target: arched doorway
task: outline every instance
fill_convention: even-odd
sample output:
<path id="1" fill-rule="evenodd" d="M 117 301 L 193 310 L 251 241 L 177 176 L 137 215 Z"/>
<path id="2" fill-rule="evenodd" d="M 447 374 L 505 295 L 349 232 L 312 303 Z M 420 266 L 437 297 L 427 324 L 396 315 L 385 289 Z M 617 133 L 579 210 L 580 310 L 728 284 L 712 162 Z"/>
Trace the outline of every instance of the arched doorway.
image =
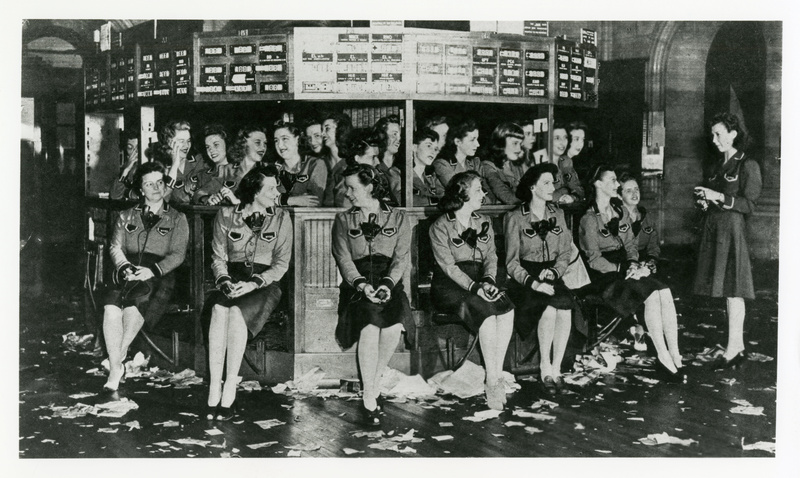
<path id="1" fill-rule="evenodd" d="M 766 79 L 766 46 L 761 22 L 726 22 L 719 29 L 710 47 L 706 64 L 704 115 L 706 122 L 710 121 L 717 112 L 730 112 L 736 114 L 743 120 L 751 140 L 749 152 L 752 157 L 760 159 L 764 157 L 765 145 L 764 137 L 765 129 Z M 710 154 L 706 157 L 715 158 L 716 154 Z M 709 147 L 713 147 L 709 141 Z"/>

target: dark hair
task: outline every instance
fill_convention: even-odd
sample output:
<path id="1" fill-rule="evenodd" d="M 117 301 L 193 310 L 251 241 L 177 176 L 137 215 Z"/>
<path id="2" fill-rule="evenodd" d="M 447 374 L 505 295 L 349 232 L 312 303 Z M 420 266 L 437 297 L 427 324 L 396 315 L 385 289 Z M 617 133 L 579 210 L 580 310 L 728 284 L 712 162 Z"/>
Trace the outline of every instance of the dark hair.
<path id="1" fill-rule="evenodd" d="M 274 136 L 277 131 L 281 129 L 287 129 L 288 132 L 297 139 L 298 156 L 300 154 L 302 143 L 300 140 L 301 136 L 301 131 L 294 123 L 281 120 L 279 120 L 273 123 L 272 140 L 268 140 L 272 147 L 268 148 L 271 153 L 271 159 L 268 161 L 272 163 L 277 162 L 283 162 L 283 159 L 278 152 L 274 142 Z"/>
<path id="2" fill-rule="evenodd" d="M 566 129 L 568 141 L 567 150 L 571 147 L 572 137 L 571 133 L 576 130 L 582 130 L 586 136 L 588 127 L 585 123 L 579 120 L 575 120 L 577 121 L 573 121 L 566 125 Z"/>
<path id="3" fill-rule="evenodd" d="M 521 127 L 514 123 L 506 122 L 498 125 L 493 131 L 490 137 L 489 146 L 489 158 L 498 168 L 502 168 L 506 159 L 505 151 L 507 139 L 511 137 L 520 139 L 524 139 L 524 133 Z"/>
<path id="4" fill-rule="evenodd" d="M 336 130 L 335 139 L 337 147 L 341 149 L 345 143 L 353 128 L 352 121 L 349 115 L 342 113 L 329 113 L 323 118 L 323 123 L 328 120 L 333 120 L 336 124 Z"/>
<path id="5" fill-rule="evenodd" d="M 390 186 L 389 188 L 388 178 L 370 165 L 362 164 L 351 164 L 345 169 L 342 177 L 346 178 L 350 176 L 357 176 L 360 183 L 365 187 L 371 184 L 373 188 L 371 193 L 373 198 L 385 201 L 389 194 Z"/>
<path id="6" fill-rule="evenodd" d="M 627 171 L 623 171 L 620 175 L 619 174 L 618 181 L 621 185 L 626 182 L 631 180 L 636 181 L 638 185 L 640 183 L 640 179 L 635 175 Z"/>
<path id="7" fill-rule="evenodd" d="M 739 117 L 731 113 L 724 112 L 722 113 L 717 113 L 712 119 L 709 125 L 710 130 L 715 124 L 722 124 L 728 132 L 736 131 L 737 133 L 732 145 L 738 150 L 744 150 L 749 144 L 749 136 L 744 126 L 743 121 L 740 121 Z"/>
<path id="8" fill-rule="evenodd" d="M 521 128 L 525 126 L 529 125 L 533 126 L 534 122 L 534 119 L 530 117 L 524 117 L 519 119 L 515 122 L 515 123 L 521 127 Z"/>
<path id="9" fill-rule="evenodd" d="M 339 156 L 346 161 L 348 166 L 356 164 L 355 160 L 355 156 L 360 156 L 364 154 L 369 147 L 380 148 L 381 139 L 372 128 L 360 128 L 358 129 L 353 129 L 348 136 L 344 144 L 340 146 Z"/>
<path id="10" fill-rule="evenodd" d="M 549 173 L 555 178 L 558 172 L 558 167 L 552 163 L 539 163 L 526 171 L 520 180 L 520 182 L 516 190 L 516 197 L 521 200 L 523 204 L 529 203 L 532 199 L 532 192 L 531 188 L 537 183 L 543 174 Z"/>
<path id="11" fill-rule="evenodd" d="M 590 170 L 590 174 L 588 179 L 589 203 L 590 204 L 596 201 L 596 189 L 594 185 L 595 181 L 602 180 L 603 175 L 608 172 L 615 172 L 613 168 L 610 165 L 601 163 L 596 165 Z"/>
<path id="12" fill-rule="evenodd" d="M 309 118 L 304 118 L 300 123 L 300 127 L 302 131 L 304 131 L 309 127 L 313 125 L 322 125 L 322 121 L 320 121 L 318 117 L 307 117 Z"/>
<path id="13" fill-rule="evenodd" d="M 439 115 L 428 118 L 423 124 L 423 128 L 429 128 L 431 129 L 439 125 L 444 124 L 449 125 L 447 117 L 442 115 Z"/>
<path id="14" fill-rule="evenodd" d="M 203 129 L 202 136 L 203 141 L 209 136 L 216 135 L 220 136 L 226 143 L 228 139 L 228 135 L 225 128 L 222 124 L 216 123 L 206 125 Z"/>
<path id="15" fill-rule="evenodd" d="M 438 142 L 439 138 L 439 134 L 435 131 L 429 128 L 425 127 L 414 131 L 413 144 L 417 145 L 427 139 L 431 139 L 434 143 Z"/>
<path id="16" fill-rule="evenodd" d="M 140 132 L 138 128 L 129 127 L 123 130 L 122 135 L 122 139 L 124 143 L 132 139 L 140 140 Z"/>
<path id="17" fill-rule="evenodd" d="M 276 166 L 272 164 L 257 164 L 243 177 L 235 192 L 235 196 L 245 205 L 253 203 L 255 197 L 261 190 L 263 186 L 263 180 L 267 177 L 274 177 L 278 183 L 279 172 Z"/>
<path id="18" fill-rule="evenodd" d="M 133 180 L 133 184 L 141 193 L 143 177 L 148 174 L 155 172 L 160 172 L 164 175 L 166 175 L 166 168 L 161 162 L 157 161 L 150 161 L 141 164 L 135 171 Z"/>
<path id="19" fill-rule="evenodd" d="M 301 156 L 314 155 L 316 154 L 311 147 L 309 138 L 307 132 L 308 128 L 314 125 L 320 125 L 320 133 L 322 130 L 322 122 L 316 117 L 311 118 L 307 118 L 300 122 L 300 127 L 299 125 L 300 132 L 299 151 Z M 322 155 L 327 155 L 326 147 L 323 143 L 322 148 L 319 154 Z"/>
<path id="20" fill-rule="evenodd" d="M 382 161 L 385 154 L 388 148 L 388 143 L 389 139 L 388 134 L 388 124 L 397 124 L 400 130 L 401 138 L 403 135 L 403 130 L 399 115 L 392 114 L 381 118 L 376 122 L 373 128 L 381 138 L 381 145 L 379 151 L 379 157 Z M 401 141 L 398 151 L 396 154 L 397 158 L 405 158 L 404 146 L 404 142 Z M 395 161 L 393 165 L 402 171 L 405 162 L 399 161 Z"/>
<path id="21" fill-rule="evenodd" d="M 401 127 L 402 132 L 402 125 L 399 116 L 393 114 L 391 115 L 385 116 L 381 118 L 375 123 L 374 128 L 382 130 L 386 132 L 389 124 L 396 124 Z"/>
<path id="22" fill-rule="evenodd" d="M 455 157 L 456 148 L 455 141 L 457 139 L 461 140 L 470 133 L 479 129 L 474 120 L 466 119 L 450 127 L 448 131 L 445 145 L 442 149 L 441 156 L 447 158 Z"/>
<path id="23" fill-rule="evenodd" d="M 292 122 L 286 122 L 282 120 L 279 120 L 273 123 L 273 135 L 277 130 L 282 129 L 286 129 L 294 136 L 298 138 L 300 137 L 301 133 L 300 129 Z"/>
<path id="24" fill-rule="evenodd" d="M 449 212 L 459 210 L 470 198 L 467 192 L 472 182 L 476 179 L 480 180 L 481 176 L 476 172 L 472 170 L 468 170 L 457 174 L 452 177 L 445 188 L 444 193 L 438 204 L 439 209 L 444 212 Z"/>
<path id="25" fill-rule="evenodd" d="M 250 125 L 246 125 L 239 129 L 234 139 L 233 143 L 229 148 L 229 160 L 237 163 L 242 161 L 246 155 L 246 147 L 247 141 L 250 135 L 255 132 L 261 132 L 266 136 L 266 129 L 257 125 L 252 124 Z"/>

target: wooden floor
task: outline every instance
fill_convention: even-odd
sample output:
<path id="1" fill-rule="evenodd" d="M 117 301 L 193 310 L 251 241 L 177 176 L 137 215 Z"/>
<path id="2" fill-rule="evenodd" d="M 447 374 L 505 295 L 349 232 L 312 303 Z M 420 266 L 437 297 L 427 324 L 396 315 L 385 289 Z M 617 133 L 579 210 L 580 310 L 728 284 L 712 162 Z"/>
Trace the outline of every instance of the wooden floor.
<path id="1" fill-rule="evenodd" d="M 202 418 L 206 395 L 206 385 L 195 385 L 185 389 L 155 388 L 148 379 L 128 379 L 118 394 L 136 402 L 139 407 L 120 418 L 101 418 L 90 415 L 76 419 L 52 418 L 52 406 L 72 406 L 79 402 L 89 405 L 106 402 L 110 397 L 101 395 L 78 399 L 68 398 L 74 394 L 99 391 L 106 379 L 85 373 L 99 364 L 102 358 L 65 349 L 61 336 L 71 331 L 81 332 L 81 322 L 76 317 L 74 297 L 52 293 L 47 301 L 23 302 L 20 323 L 19 458 L 132 457 L 286 457 L 291 447 L 300 446 L 304 457 L 713 457 L 772 457 L 767 451 L 742 451 L 742 442 L 776 442 L 776 360 L 765 362 L 748 361 L 743 368 L 733 371 L 716 371 L 690 364 L 689 384 L 648 384 L 634 376 L 653 376 L 647 369 L 610 374 L 597 383 L 554 398 L 544 393 L 538 383 L 517 377 L 522 389 L 508 396 L 507 408 L 500 417 L 476 423 L 462 419 L 487 408 L 481 396 L 459 401 L 448 408 L 430 407 L 424 402 L 386 403 L 382 427 L 386 439 L 413 431 L 419 442 L 398 442 L 398 448 L 407 453 L 369 448 L 381 439 L 353 435 L 366 429 L 357 422 L 358 402 L 338 398 L 292 397 L 268 391 L 238 393 L 241 412 L 235 421 L 213 423 Z M 725 343 L 724 302 L 693 298 L 676 287 L 677 304 L 681 325 L 681 349 L 686 355 L 696 354 L 705 347 Z M 758 280 L 758 299 L 748 304 L 746 332 L 748 351 L 777 358 L 777 270 Z M 530 411 L 533 403 L 542 398 L 557 402 L 558 406 L 546 412 L 555 419 L 545 421 L 512 415 L 515 409 Z M 689 446 L 670 444 L 646 446 L 639 439 L 662 432 L 675 437 L 697 441 Z M 745 400 L 763 409 L 763 417 L 732 413 L 733 400 Z M 253 422 L 278 419 L 286 424 L 265 430 Z M 205 446 L 175 442 L 186 438 L 207 441 Z M 129 430 L 125 423 L 136 420 L 142 428 Z M 254 450 L 247 445 L 277 442 Z M 178 427 L 164 427 L 163 422 L 178 421 Z M 438 441 L 432 437 L 451 435 L 451 440 Z M 99 432 L 101 428 L 117 429 L 116 433 Z M 507 426 L 508 421 L 521 422 L 524 426 Z M 222 432 L 216 436 L 206 433 L 212 428 Z"/>

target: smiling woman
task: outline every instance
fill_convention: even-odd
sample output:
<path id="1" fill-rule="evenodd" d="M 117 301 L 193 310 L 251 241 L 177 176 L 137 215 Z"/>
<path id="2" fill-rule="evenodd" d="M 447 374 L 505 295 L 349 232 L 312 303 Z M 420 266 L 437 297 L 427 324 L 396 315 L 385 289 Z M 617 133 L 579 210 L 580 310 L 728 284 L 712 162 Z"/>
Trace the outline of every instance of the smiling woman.
<path id="1" fill-rule="evenodd" d="M 301 131 L 291 122 L 277 121 L 273 135 L 275 149 L 280 159 L 275 164 L 279 171 L 279 188 L 281 192 L 280 204 L 286 206 L 304 206 L 311 207 L 321 205 L 324 197 L 328 173 L 324 163 L 318 158 L 311 156 L 302 157 L 299 151 Z"/>

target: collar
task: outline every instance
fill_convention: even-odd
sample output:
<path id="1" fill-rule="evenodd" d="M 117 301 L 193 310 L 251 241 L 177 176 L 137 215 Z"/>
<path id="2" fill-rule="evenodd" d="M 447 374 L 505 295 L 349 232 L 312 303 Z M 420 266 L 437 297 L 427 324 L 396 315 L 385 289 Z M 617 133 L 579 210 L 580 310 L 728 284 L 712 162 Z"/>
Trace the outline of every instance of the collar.
<path id="1" fill-rule="evenodd" d="M 455 211 L 448 211 L 450 212 L 445 213 L 446 219 L 450 222 L 451 222 L 456 220 Z M 470 218 L 473 219 L 480 219 L 481 217 L 480 215 L 473 211 Z"/>
<path id="2" fill-rule="evenodd" d="M 453 157 L 452 157 L 448 159 L 448 163 L 452 166 L 456 166 L 458 163 L 458 162 L 454 155 Z"/>
<path id="3" fill-rule="evenodd" d="M 140 212 L 143 211 L 145 206 L 144 202 L 140 201 L 133 209 Z M 164 201 L 162 204 L 162 210 L 163 212 L 167 212 L 170 210 L 170 206 L 168 202 Z"/>
<path id="4" fill-rule="evenodd" d="M 274 216 L 276 213 L 276 208 L 273 206 L 266 208 L 265 212 L 265 216 Z M 238 214 L 242 214 L 245 206 L 243 203 L 239 203 L 234 209 L 234 213 Z"/>
<path id="5" fill-rule="evenodd" d="M 521 212 L 523 216 L 530 214 L 530 209 L 529 204 L 525 203 L 521 204 Z M 545 210 L 551 214 L 555 214 L 556 213 L 556 209 L 554 205 L 550 202 L 546 202 L 546 206 Z"/>
<path id="6" fill-rule="evenodd" d="M 380 210 L 388 214 L 389 213 L 391 213 L 392 209 L 389 205 L 382 201 L 380 201 Z"/>
<path id="7" fill-rule="evenodd" d="M 530 209 L 528 204 L 524 203 L 521 206 L 521 212 L 524 217 L 530 213 Z"/>

